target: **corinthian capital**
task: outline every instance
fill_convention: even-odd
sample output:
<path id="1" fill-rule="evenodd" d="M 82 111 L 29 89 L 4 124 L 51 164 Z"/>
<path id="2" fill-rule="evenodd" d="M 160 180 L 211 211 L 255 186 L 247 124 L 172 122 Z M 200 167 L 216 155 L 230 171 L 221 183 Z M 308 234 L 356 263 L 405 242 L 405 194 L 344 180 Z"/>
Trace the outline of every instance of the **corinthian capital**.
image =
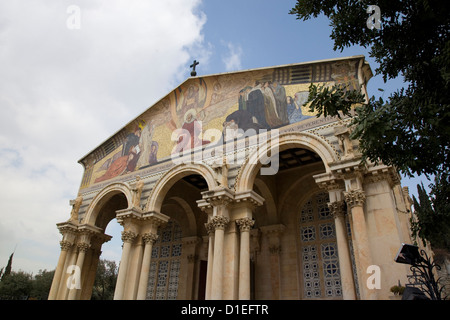
<path id="1" fill-rule="evenodd" d="M 244 218 L 236 220 L 236 223 L 239 227 L 241 232 L 248 231 L 251 229 L 255 222 L 253 219 L 246 217 L 248 218 Z"/>
<path id="2" fill-rule="evenodd" d="M 68 251 L 71 247 L 73 244 L 72 242 L 64 240 L 63 240 L 61 241 L 60 242 L 61 250 L 64 251 Z"/>
<path id="3" fill-rule="evenodd" d="M 214 229 L 225 229 L 226 225 L 229 223 L 229 219 L 223 216 L 214 216 L 211 220 L 211 222 L 214 227 Z"/>
<path id="4" fill-rule="evenodd" d="M 214 234 L 215 230 L 215 228 L 212 222 L 209 222 L 204 224 L 208 235 L 210 235 Z"/>
<path id="5" fill-rule="evenodd" d="M 80 252 L 88 252 L 86 251 L 90 248 L 90 244 L 85 242 L 81 242 L 77 244 L 77 247 Z"/>
<path id="6" fill-rule="evenodd" d="M 122 234 L 122 241 L 125 242 L 131 242 L 136 238 L 137 234 L 135 232 L 131 231 L 123 231 Z"/>
<path id="7" fill-rule="evenodd" d="M 343 217 L 345 213 L 345 206 L 344 201 L 335 201 L 327 204 L 331 214 L 334 218 Z"/>
<path id="8" fill-rule="evenodd" d="M 156 241 L 158 239 L 158 235 L 154 233 L 150 232 L 143 234 L 142 238 L 145 244 L 149 244 L 153 245 Z"/>
<path id="9" fill-rule="evenodd" d="M 346 192 L 344 192 L 344 197 L 347 204 L 352 208 L 358 206 L 363 206 L 365 201 L 365 194 L 363 190 L 357 189 L 358 190 L 353 190 Z"/>

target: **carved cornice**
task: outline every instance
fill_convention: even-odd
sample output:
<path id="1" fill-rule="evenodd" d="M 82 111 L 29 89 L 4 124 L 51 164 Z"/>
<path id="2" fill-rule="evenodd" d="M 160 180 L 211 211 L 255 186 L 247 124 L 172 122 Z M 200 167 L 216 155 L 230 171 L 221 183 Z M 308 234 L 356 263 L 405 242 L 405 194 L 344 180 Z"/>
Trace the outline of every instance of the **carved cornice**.
<path id="1" fill-rule="evenodd" d="M 241 192 L 235 194 L 234 198 L 236 204 L 244 203 L 246 204 L 250 204 L 255 207 L 263 205 L 265 199 L 261 196 L 252 190 Z"/>
<path id="2" fill-rule="evenodd" d="M 125 222 L 132 221 L 140 224 L 147 223 L 156 227 L 163 226 L 169 221 L 169 217 L 161 213 L 155 211 L 145 212 L 140 209 L 133 207 L 134 208 L 129 208 L 117 211 L 117 215 L 116 216 L 117 220 L 121 225 L 125 227 Z"/>
<path id="3" fill-rule="evenodd" d="M 202 192 L 202 199 L 209 203 L 210 205 L 215 206 L 220 206 L 227 205 L 232 202 L 234 201 L 234 192 L 228 188 L 226 187 L 219 187 L 215 189 Z"/>
<path id="4" fill-rule="evenodd" d="M 324 173 L 313 176 L 317 185 L 322 189 L 329 191 L 338 190 L 344 190 L 345 186 L 343 180 L 340 178 L 336 177 L 331 173 Z"/>
<path id="5" fill-rule="evenodd" d="M 364 182 L 367 183 L 375 183 L 381 181 L 387 181 L 389 184 L 391 188 L 398 184 L 400 184 L 401 179 L 399 174 L 395 168 L 382 165 L 383 166 L 377 166 L 369 169 L 369 170 L 365 176 L 365 178 Z"/>
<path id="6" fill-rule="evenodd" d="M 345 200 L 348 206 L 351 208 L 358 206 L 363 206 L 365 201 L 365 195 L 364 191 L 357 189 L 359 190 L 352 190 L 344 193 Z"/>
<path id="7" fill-rule="evenodd" d="M 367 171 L 367 166 L 364 162 L 363 164 L 360 159 L 355 160 L 341 161 L 336 163 L 330 164 L 330 169 L 333 176 L 339 179 L 347 179 L 352 178 L 356 176 L 363 176 Z"/>
<path id="8" fill-rule="evenodd" d="M 213 206 L 207 201 L 203 199 L 201 199 L 196 201 L 198 206 L 200 209 L 200 210 L 209 214 L 210 213 L 212 213 L 212 210 Z"/>

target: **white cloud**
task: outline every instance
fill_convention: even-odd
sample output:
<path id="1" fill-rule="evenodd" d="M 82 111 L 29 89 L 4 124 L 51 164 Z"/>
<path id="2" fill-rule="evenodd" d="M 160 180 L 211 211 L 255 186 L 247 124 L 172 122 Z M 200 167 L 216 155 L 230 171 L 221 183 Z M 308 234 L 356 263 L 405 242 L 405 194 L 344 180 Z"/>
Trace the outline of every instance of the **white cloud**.
<path id="1" fill-rule="evenodd" d="M 230 42 L 229 41 L 226 45 L 228 49 L 228 51 L 227 55 L 222 58 L 222 60 L 225 65 L 226 71 L 235 71 L 241 69 L 242 69 L 241 60 L 243 52 L 242 48 L 238 45 L 236 45 Z"/>
<path id="2" fill-rule="evenodd" d="M 203 43 L 202 29 L 206 21 L 205 15 L 198 11 L 199 0 L 168 0 L 162 1 L 120 0 L 38 1 L 0 1 L 0 111 L 0 199 L 0 267 L 5 265 L 10 254 L 18 244 L 12 268 L 33 272 L 43 268 L 54 269 L 58 258 L 60 236 L 54 224 L 68 219 L 70 212 L 69 200 L 75 197 L 81 181 L 82 169 L 78 160 L 159 99 L 188 76 L 192 51 L 200 52 L 206 60 L 211 49 Z M 67 8 L 75 3 L 80 9 L 80 29 L 70 30 L 66 24 L 68 17 Z"/>

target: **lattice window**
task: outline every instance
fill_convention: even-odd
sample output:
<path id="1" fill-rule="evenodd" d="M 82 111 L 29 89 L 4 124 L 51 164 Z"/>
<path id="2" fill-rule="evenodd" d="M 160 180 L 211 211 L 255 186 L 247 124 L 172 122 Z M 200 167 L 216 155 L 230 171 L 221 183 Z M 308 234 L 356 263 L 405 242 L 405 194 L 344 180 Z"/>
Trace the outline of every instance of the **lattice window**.
<path id="1" fill-rule="evenodd" d="M 177 295 L 180 267 L 180 261 L 182 249 L 182 244 L 181 242 L 182 234 L 180 226 L 175 221 L 171 220 L 164 229 L 160 229 L 158 233 L 159 236 L 157 241 L 153 246 L 151 257 L 150 269 L 147 293 L 147 298 L 151 300 L 175 300 Z"/>
<path id="2" fill-rule="evenodd" d="M 335 224 L 327 205 L 329 201 L 328 193 L 323 192 L 314 195 L 307 201 L 301 210 L 299 222 L 303 284 L 303 294 L 305 298 L 336 298 L 342 296 L 342 291 L 339 267 L 338 254 L 336 240 Z"/>

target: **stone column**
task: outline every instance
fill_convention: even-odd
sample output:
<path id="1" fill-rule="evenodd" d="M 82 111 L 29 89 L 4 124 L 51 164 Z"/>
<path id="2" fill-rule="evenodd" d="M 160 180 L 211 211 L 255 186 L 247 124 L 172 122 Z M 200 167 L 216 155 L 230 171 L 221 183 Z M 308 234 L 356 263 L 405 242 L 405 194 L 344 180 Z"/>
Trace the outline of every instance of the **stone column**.
<path id="1" fill-rule="evenodd" d="M 66 261 L 67 255 L 68 252 L 73 244 L 72 242 L 66 240 L 62 240 L 61 242 L 60 240 L 61 251 L 57 266 L 55 272 L 52 283 L 50 292 L 49 293 L 48 300 L 55 300 L 57 296 L 58 292 L 58 288 L 64 272 L 64 266 Z"/>
<path id="2" fill-rule="evenodd" d="M 329 209 L 331 214 L 334 218 L 335 222 L 336 236 L 341 279 L 343 298 L 345 300 L 356 300 L 356 294 L 351 261 L 350 250 L 347 237 L 345 218 L 344 219 L 345 210 L 345 206 L 344 201 L 340 200 L 341 201 L 335 201 L 328 204 Z"/>
<path id="3" fill-rule="evenodd" d="M 122 241 L 124 242 L 122 252 L 122 257 L 120 263 L 118 277 L 116 283 L 116 287 L 114 296 L 114 300 L 119 300 L 123 299 L 124 292 L 125 286 L 125 281 L 127 276 L 127 272 L 129 261 L 129 257 L 132 244 L 137 235 L 134 231 L 122 231 Z"/>
<path id="4" fill-rule="evenodd" d="M 355 255 L 357 256 L 358 268 L 358 278 L 362 280 L 359 282 L 361 299 L 376 299 L 376 294 L 375 290 L 369 290 L 366 284 L 368 277 L 367 268 L 372 264 L 372 260 L 364 210 L 365 194 L 363 190 L 359 189 L 353 189 L 344 193 L 346 203 L 350 207 L 351 211 L 353 231 L 352 233 L 354 238 L 353 243 Z"/>
<path id="5" fill-rule="evenodd" d="M 211 299 L 212 281 L 212 275 L 214 256 L 214 236 L 215 230 L 214 225 L 210 222 L 206 223 L 205 224 L 205 228 L 206 228 L 209 239 L 208 244 L 208 260 L 207 269 L 206 288 L 205 297 L 206 301 Z"/>
<path id="6" fill-rule="evenodd" d="M 214 245 L 212 265 L 212 271 L 210 268 L 210 257 L 208 257 L 208 268 L 207 283 L 212 287 L 206 289 L 210 294 L 208 298 L 218 300 L 224 298 L 224 271 L 229 268 L 229 264 L 235 262 L 225 258 L 227 253 L 224 247 L 225 239 L 225 228 L 228 224 L 230 220 L 229 215 L 229 204 L 234 200 L 234 192 L 226 187 L 219 187 L 215 189 L 202 192 L 202 200 L 198 201 L 197 202 L 200 208 L 208 208 L 212 209 L 212 217 L 210 216 L 208 228 L 214 228 Z M 228 265 L 224 269 L 224 264 Z"/>
<path id="7" fill-rule="evenodd" d="M 148 280 L 150 268 L 152 248 L 158 237 L 157 233 L 150 232 L 143 234 L 142 238 L 145 244 L 141 272 L 139 280 L 139 284 L 137 296 L 137 300 L 145 300 L 146 298 L 147 292 Z"/>
<path id="8" fill-rule="evenodd" d="M 221 215 L 212 217 L 211 223 L 214 227 L 215 231 L 214 242 L 214 255 L 212 276 L 211 299 L 216 300 L 222 299 L 223 295 L 223 267 L 224 261 L 223 257 L 224 237 L 224 230 L 229 221 L 227 217 Z"/>
<path id="9" fill-rule="evenodd" d="M 57 226 L 59 230 L 63 237 L 60 243 L 61 248 L 61 252 L 56 269 L 55 270 L 55 274 L 52 283 L 51 289 L 49 293 L 48 300 L 62 299 L 62 291 L 65 291 L 66 286 L 65 281 L 66 268 L 69 264 L 69 261 L 71 257 L 71 253 L 76 237 L 78 225 L 75 225 L 73 222 L 69 221 L 68 222 L 58 223 Z"/>
<path id="10" fill-rule="evenodd" d="M 68 296 L 69 289 L 68 288 L 67 282 L 69 278 L 69 274 L 67 272 L 68 268 L 71 266 L 76 264 L 77 257 L 78 253 L 78 249 L 76 245 L 72 245 L 70 249 L 68 252 L 65 264 L 63 270 L 64 270 L 59 287 L 56 299 L 61 300 L 67 300 Z"/>
<path id="11" fill-rule="evenodd" d="M 239 300 L 250 300 L 250 236 L 250 230 L 254 224 L 254 220 L 247 217 L 235 221 L 239 227 L 240 231 L 240 247 L 239 270 Z"/>
<path id="12" fill-rule="evenodd" d="M 78 250 L 78 254 L 76 262 L 77 269 L 79 270 L 79 274 L 81 278 L 81 276 L 83 270 L 82 270 L 87 250 L 89 249 L 90 245 L 87 241 L 83 241 L 77 244 Z M 77 298 L 78 288 L 71 288 L 69 292 L 68 300 L 74 300 Z M 81 279 L 80 278 L 80 283 L 81 281 Z"/>

